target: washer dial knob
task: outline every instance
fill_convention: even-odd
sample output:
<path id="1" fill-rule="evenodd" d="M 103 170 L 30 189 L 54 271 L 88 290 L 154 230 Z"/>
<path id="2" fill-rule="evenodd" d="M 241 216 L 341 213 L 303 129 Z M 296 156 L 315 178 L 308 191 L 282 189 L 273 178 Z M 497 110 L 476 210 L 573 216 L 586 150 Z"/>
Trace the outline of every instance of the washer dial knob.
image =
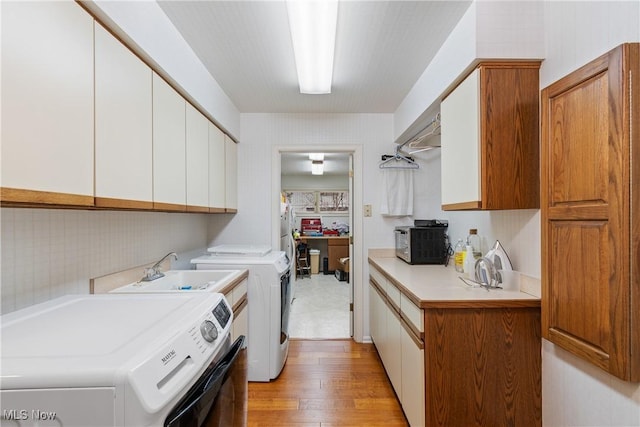
<path id="1" fill-rule="evenodd" d="M 217 339 L 218 335 L 217 329 L 214 323 L 210 320 L 206 320 L 200 325 L 200 330 L 203 337 L 207 342 L 212 342 Z"/>

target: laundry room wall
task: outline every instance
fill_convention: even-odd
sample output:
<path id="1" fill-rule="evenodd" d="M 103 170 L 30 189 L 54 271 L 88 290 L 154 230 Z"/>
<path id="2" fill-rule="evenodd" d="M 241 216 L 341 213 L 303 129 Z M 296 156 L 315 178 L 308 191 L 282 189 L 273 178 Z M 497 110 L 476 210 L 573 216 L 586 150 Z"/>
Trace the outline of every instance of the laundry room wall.
<path id="1" fill-rule="evenodd" d="M 302 151 L 307 147 L 317 145 L 325 146 L 358 145 L 363 146 L 363 180 L 366 184 L 363 190 L 363 203 L 378 206 L 378 190 L 381 178 L 377 167 L 381 154 L 393 152 L 392 127 L 392 114 L 241 114 L 241 142 L 238 146 L 238 212 L 233 218 L 223 217 L 212 217 L 209 232 L 210 243 L 248 243 L 271 244 L 271 207 L 273 197 L 271 184 L 272 168 L 271 159 L 274 146 L 300 146 Z M 400 220 L 387 222 L 375 213 L 372 217 L 364 218 L 364 231 L 363 242 L 365 250 L 370 247 L 390 247 L 393 243 L 393 224 Z"/>
<path id="2" fill-rule="evenodd" d="M 92 211 L 14 208 L 1 208 L 0 213 L 1 230 L 0 269 L 0 313 L 4 314 L 34 304 L 68 294 L 88 294 L 90 290 L 90 279 L 154 262 L 169 252 L 176 251 L 180 259 L 171 266 L 188 269 L 193 255 L 202 251 L 206 244 L 207 215 L 147 212 Z"/>

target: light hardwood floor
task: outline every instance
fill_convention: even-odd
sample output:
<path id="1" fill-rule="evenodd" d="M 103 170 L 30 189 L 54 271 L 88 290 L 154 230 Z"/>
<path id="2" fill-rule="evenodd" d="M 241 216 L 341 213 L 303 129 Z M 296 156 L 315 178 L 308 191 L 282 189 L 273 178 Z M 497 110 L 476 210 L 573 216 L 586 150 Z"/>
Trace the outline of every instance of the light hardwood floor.
<path id="1" fill-rule="evenodd" d="M 339 426 L 343 427 L 370 426 L 404 427 L 408 425 L 375 349 L 372 344 L 361 344 L 348 340 L 291 340 L 288 360 L 283 371 L 277 379 L 269 383 L 249 383 L 248 400 L 248 427 L 312 426 L 317 427 Z"/>

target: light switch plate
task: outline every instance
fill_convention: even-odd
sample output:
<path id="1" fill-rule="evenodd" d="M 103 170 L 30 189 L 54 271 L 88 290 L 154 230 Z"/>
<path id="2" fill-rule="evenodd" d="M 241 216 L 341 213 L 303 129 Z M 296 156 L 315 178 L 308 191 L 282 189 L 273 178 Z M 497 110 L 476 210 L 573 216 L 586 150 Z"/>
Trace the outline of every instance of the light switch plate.
<path id="1" fill-rule="evenodd" d="M 364 206 L 364 217 L 371 217 L 372 215 L 372 205 L 368 204 L 367 204 L 365 205 Z"/>

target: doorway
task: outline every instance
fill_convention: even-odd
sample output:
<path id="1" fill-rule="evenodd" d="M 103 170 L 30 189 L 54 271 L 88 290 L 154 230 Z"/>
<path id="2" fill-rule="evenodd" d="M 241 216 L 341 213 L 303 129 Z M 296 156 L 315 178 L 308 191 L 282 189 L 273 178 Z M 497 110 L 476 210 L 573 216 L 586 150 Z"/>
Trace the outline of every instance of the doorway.
<path id="1" fill-rule="evenodd" d="M 283 189 L 294 199 L 292 209 L 296 211 L 293 228 L 302 233 L 302 220 L 321 219 L 323 236 L 310 232 L 296 242 L 305 244 L 316 252 L 309 259 L 313 273 L 298 276 L 292 308 L 292 325 L 296 319 L 296 308 L 305 313 L 298 328 L 293 325 L 290 329 L 292 338 L 343 338 L 351 336 L 357 341 L 362 341 L 363 320 L 362 315 L 363 294 L 362 287 L 362 211 L 362 183 L 360 170 L 362 151 L 360 146 L 282 146 L 273 148 L 272 171 L 272 182 L 274 206 L 274 246 L 279 246 L 281 241 L 280 230 L 280 202 Z M 309 153 L 325 153 L 327 177 L 323 179 L 312 180 Z M 347 251 L 340 258 L 347 258 L 346 265 L 340 265 L 337 278 L 334 270 L 335 262 L 329 268 L 328 261 L 337 253 L 333 247 L 329 256 L 329 244 L 336 245 L 345 241 Z M 342 177 L 335 171 L 332 162 L 342 162 Z M 324 310 L 319 302 L 326 303 L 326 314 L 319 313 Z M 337 310 L 336 304 L 345 306 L 343 311 Z M 347 282 L 345 270 L 348 270 L 349 279 Z M 326 228 L 330 233 L 323 234 Z M 327 318 L 334 318 L 328 323 Z"/>

